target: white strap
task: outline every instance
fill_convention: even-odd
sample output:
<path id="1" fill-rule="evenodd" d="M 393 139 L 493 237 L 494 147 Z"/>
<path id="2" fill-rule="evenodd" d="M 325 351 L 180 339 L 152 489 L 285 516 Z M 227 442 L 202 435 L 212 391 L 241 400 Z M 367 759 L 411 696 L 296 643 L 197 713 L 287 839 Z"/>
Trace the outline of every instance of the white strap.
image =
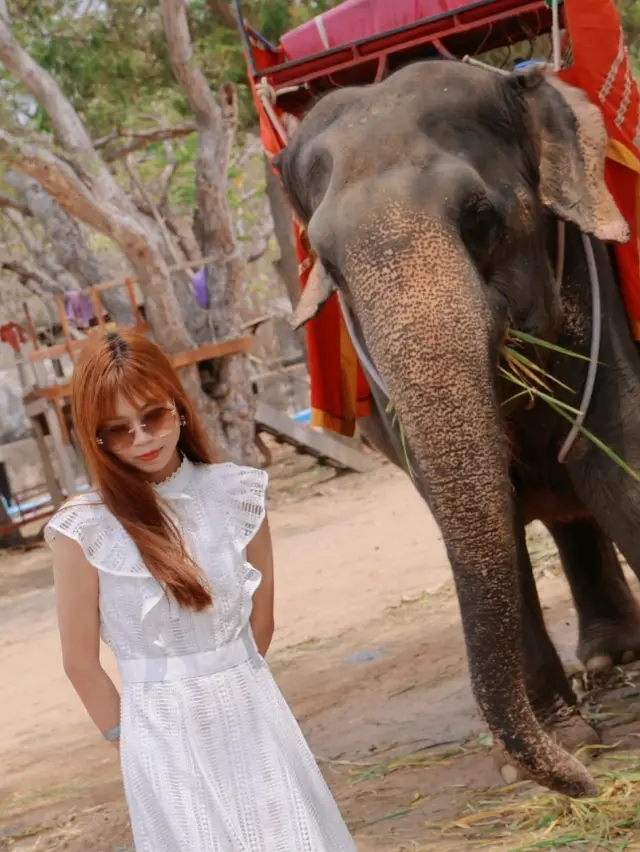
<path id="1" fill-rule="evenodd" d="M 328 50 L 331 48 L 327 34 L 324 24 L 323 17 L 323 13 L 315 18 L 315 22 L 322 42 L 326 50 Z"/>

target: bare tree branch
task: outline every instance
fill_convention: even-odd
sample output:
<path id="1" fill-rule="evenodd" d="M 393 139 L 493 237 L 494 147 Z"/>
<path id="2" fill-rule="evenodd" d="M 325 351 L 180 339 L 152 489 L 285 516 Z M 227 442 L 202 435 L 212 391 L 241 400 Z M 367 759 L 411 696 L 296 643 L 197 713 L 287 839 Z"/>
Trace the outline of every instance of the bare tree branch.
<path id="1" fill-rule="evenodd" d="M 39 182 L 60 204 L 70 215 L 74 215 L 106 234 L 112 231 L 112 224 L 110 216 L 106 214 L 103 204 L 96 199 L 85 184 L 67 162 L 60 159 L 44 148 L 25 142 L 4 130 L 0 130 L 0 151 L 7 156 L 12 167 L 29 175 Z"/>
<path id="2" fill-rule="evenodd" d="M 121 209 L 133 212 L 133 208 L 107 167 L 95 150 L 87 131 L 71 103 L 48 72 L 36 63 L 13 36 L 6 13 L 6 0 L 0 0 L 4 8 L 4 15 L 0 15 L 0 60 L 11 74 L 23 85 L 47 113 L 57 138 L 70 160 L 64 157 L 54 158 L 58 163 L 64 158 L 70 171 L 75 170 L 91 184 L 101 202 L 109 204 L 118 203 Z M 89 194 L 82 192 L 86 204 Z M 59 179 L 62 174 L 56 169 Z M 72 183 L 77 186 L 77 180 Z"/>
<path id="3" fill-rule="evenodd" d="M 182 260 L 173 242 L 162 217 L 151 195 L 147 190 L 139 176 L 136 169 L 131 156 L 125 157 L 125 166 L 130 177 L 144 201 L 150 210 L 155 221 L 161 233 L 167 248 L 175 264 L 179 265 Z"/>
<path id="4" fill-rule="evenodd" d="M 42 296 L 44 292 L 55 294 L 63 292 L 62 288 L 57 281 L 51 278 L 42 270 L 25 261 L 10 259 L 0 260 L 0 268 L 11 272 L 18 276 L 22 284 L 26 286 L 31 282 L 35 282 L 36 288 L 30 287 L 30 289 L 35 295 Z"/>
<path id="5" fill-rule="evenodd" d="M 21 213 L 12 208 L 7 208 L 4 214 L 19 236 L 21 241 L 29 253 L 33 255 L 39 251 L 40 247 L 31 231 L 26 225 L 23 217 Z"/>
<path id="6" fill-rule="evenodd" d="M 269 242 L 274 230 L 272 225 L 267 229 L 258 237 L 257 244 L 250 252 L 245 255 L 245 262 L 249 264 L 253 263 L 263 257 L 269 247 Z"/>
<path id="7" fill-rule="evenodd" d="M 172 182 L 178 170 L 178 163 L 171 140 L 164 140 L 164 146 L 165 156 L 167 161 L 167 165 L 163 171 L 159 183 L 159 209 L 166 214 L 169 204 L 169 193 Z"/>
<path id="8" fill-rule="evenodd" d="M 0 0 L 4 9 L 0 8 L 0 58 L 12 75 L 21 82 L 48 113 L 58 139 L 67 152 L 83 156 L 89 164 L 104 172 L 104 167 L 95 153 L 87 132 L 68 99 L 64 96 L 51 76 L 34 61 L 15 39 L 10 29 L 5 0 Z"/>
<path id="9" fill-rule="evenodd" d="M 221 121 L 220 111 L 206 78 L 200 69 L 193 61 L 193 51 L 184 0 L 163 0 L 162 7 L 164 26 L 169 48 L 169 53 L 174 71 L 194 111 L 198 128 L 205 125 L 212 129 L 217 129 Z"/>
<path id="10" fill-rule="evenodd" d="M 145 131 L 129 132 L 124 131 L 116 132 L 95 141 L 94 145 L 96 149 L 106 148 L 102 156 L 103 160 L 109 164 L 123 158 L 154 143 L 184 137 L 190 135 L 196 131 L 196 126 L 192 122 L 181 125 L 163 128 L 161 127 Z M 128 143 L 112 149 L 107 147 L 117 139 L 126 139 L 130 139 Z"/>
<path id="11" fill-rule="evenodd" d="M 193 109 L 198 131 L 198 141 L 196 157 L 196 213 L 194 217 L 194 230 L 203 257 L 213 257 L 205 266 L 209 310 L 204 312 L 203 337 L 210 339 L 223 339 L 238 332 L 240 323 L 238 303 L 241 291 L 244 263 L 237 246 L 235 230 L 228 203 L 228 168 L 230 152 L 238 117 L 237 97 L 233 85 L 222 85 L 216 100 L 206 78 L 195 62 L 188 24 L 185 0 L 162 0 L 161 7 L 172 67 Z M 222 359 L 213 367 L 219 411 L 229 445 L 247 447 L 246 455 L 253 453 L 254 435 L 252 420 L 255 409 L 248 363 L 244 357 L 233 356 Z"/>
<path id="12" fill-rule="evenodd" d="M 235 31 L 237 25 L 236 17 L 232 8 L 226 0 L 207 0 L 207 5 L 210 11 L 224 22 L 226 26 Z"/>
<path id="13" fill-rule="evenodd" d="M 30 216 L 31 213 L 27 205 L 21 202 L 17 199 L 4 193 L 0 193 L 0 208 L 5 209 L 9 208 L 19 212 L 23 216 Z"/>

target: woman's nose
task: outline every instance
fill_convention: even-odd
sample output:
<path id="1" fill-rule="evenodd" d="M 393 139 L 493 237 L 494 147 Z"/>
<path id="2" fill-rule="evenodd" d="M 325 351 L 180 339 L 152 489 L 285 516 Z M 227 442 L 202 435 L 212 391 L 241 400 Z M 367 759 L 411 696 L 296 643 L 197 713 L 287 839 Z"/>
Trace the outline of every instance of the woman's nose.
<path id="1" fill-rule="evenodd" d="M 134 434 L 134 446 L 138 446 L 143 445 L 149 442 L 151 438 L 144 428 L 141 423 L 137 423 L 133 426 Z"/>

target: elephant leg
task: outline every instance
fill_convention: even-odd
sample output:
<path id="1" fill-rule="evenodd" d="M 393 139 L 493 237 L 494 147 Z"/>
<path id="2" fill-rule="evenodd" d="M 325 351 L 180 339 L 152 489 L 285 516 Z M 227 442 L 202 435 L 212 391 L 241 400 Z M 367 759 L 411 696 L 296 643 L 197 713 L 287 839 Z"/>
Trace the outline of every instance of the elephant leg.
<path id="1" fill-rule="evenodd" d="M 578 658 L 588 671 L 605 670 L 616 664 L 630 662 L 640 651 L 640 610 L 625 577 L 612 542 L 602 531 L 593 518 L 564 523 L 556 522 L 548 525 L 549 531 L 555 540 L 572 593 L 578 616 L 579 631 Z"/>

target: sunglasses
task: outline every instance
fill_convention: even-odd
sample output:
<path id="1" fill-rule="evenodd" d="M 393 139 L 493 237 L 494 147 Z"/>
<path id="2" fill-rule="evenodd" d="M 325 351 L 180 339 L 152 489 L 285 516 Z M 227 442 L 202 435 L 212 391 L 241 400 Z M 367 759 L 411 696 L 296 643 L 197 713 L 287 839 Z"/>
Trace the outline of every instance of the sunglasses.
<path id="1" fill-rule="evenodd" d="M 124 423 L 105 427 L 97 433 L 97 444 L 110 452 L 115 453 L 129 449 L 133 446 L 138 428 L 152 438 L 159 438 L 170 433 L 174 426 L 178 412 L 174 405 L 159 405 L 148 409 L 142 414 L 134 425 Z"/>

